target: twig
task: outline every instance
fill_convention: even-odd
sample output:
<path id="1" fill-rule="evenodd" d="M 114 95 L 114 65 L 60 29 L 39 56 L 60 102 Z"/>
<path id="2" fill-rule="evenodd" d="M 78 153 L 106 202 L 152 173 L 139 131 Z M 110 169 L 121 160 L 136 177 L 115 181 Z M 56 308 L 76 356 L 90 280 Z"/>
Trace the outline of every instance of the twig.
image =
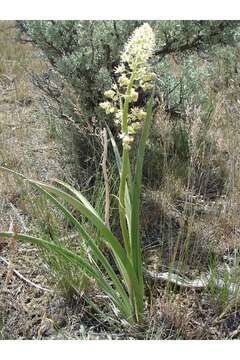
<path id="1" fill-rule="evenodd" d="M 14 269 L 12 269 L 12 272 L 22 280 L 32 287 L 34 287 L 40 290 L 47 292 L 51 292 L 53 291 L 47 288 L 45 288 L 33 282 L 22 275 L 21 273 Z M 1 256 L 0 255 L 0 260 L 8 266 L 10 266 L 10 263 L 5 259 Z"/>
<path id="2" fill-rule="evenodd" d="M 236 337 L 236 336 L 240 334 L 240 325 L 236 328 L 238 329 L 236 329 L 232 332 L 230 333 L 229 338 L 232 339 Z"/>
<path id="3" fill-rule="evenodd" d="M 234 283 L 225 284 L 224 280 L 218 278 L 216 279 L 212 278 L 210 273 L 203 277 L 192 280 L 189 279 L 177 274 L 168 272 L 160 273 L 144 269 L 144 274 L 145 278 L 154 281 L 166 281 L 177 285 L 178 286 L 188 288 L 199 289 L 199 290 L 207 288 L 212 281 L 214 285 L 219 290 L 227 288 L 230 298 L 235 295 L 239 295 L 239 285 Z"/>
<path id="4" fill-rule="evenodd" d="M 145 269 L 144 272 L 145 278 L 148 279 L 155 281 L 165 281 L 173 283 L 181 287 L 190 288 L 201 289 L 206 288 L 209 282 L 209 278 L 208 277 L 191 280 L 185 278 L 177 274 L 167 272 L 161 273 L 156 272 L 148 270 Z"/>

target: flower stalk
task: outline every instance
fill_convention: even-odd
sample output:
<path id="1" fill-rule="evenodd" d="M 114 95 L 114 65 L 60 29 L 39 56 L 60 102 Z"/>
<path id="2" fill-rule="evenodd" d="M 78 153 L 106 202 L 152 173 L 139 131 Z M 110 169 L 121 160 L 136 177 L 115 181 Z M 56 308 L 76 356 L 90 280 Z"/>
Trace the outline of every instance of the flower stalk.
<path id="1" fill-rule="evenodd" d="M 154 36 L 152 30 L 148 24 L 144 24 L 143 26 L 136 30 L 132 37 L 126 46 L 122 55 L 120 65 L 115 69 L 115 73 L 120 75 L 118 82 L 118 91 L 115 92 L 116 88 L 114 83 L 114 87 L 105 94 L 113 100 L 109 105 L 117 115 L 117 124 L 120 125 L 120 136 L 122 140 L 122 154 L 120 172 L 119 199 L 119 218 L 124 246 L 127 256 L 132 264 L 138 280 L 138 289 L 140 293 L 140 297 L 134 296 L 134 286 L 130 284 L 129 295 L 135 311 L 135 319 L 140 322 L 143 312 L 143 303 L 144 291 L 142 265 L 141 250 L 141 242 L 139 230 L 140 196 L 143 161 L 146 143 L 149 132 L 152 107 L 153 95 L 148 99 L 147 110 L 134 106 L 138 98 L 138 94 L 137 90 L 139 86 L 153 94 L 153 83 L 155 76 L 151 71 L 148 62 L 152 54 L 154 45 Z M 129 157 L 129 152 L 134 139 L 134 135 L 138 129 L 142 129 L 142 134 L 139 146 L 134 179 L 133 184 L 128 184 L 128 179 L 132 178 Z M 121 104 L 120 109 L 117 108 L 117 104 Z M 104 108 L 105 104 L 99 104 Z M 128 71 L 125 64 L 128 64 Z"/>
<path id="2" fill-rule="evenodd" d="M 55 185 L 51 185 L 30 179 L 12 170 L 1 168 L 28 182 L 44 195 L 64 216 L 67 222 L 72 224 L 77 230 L 83 249 L 89 249 L 87 254 L 73 252 L 66 248 L 64 244 L 57 243 L 24 234 L 0 231 L 0 237 L 11 239 L 13 235 L 17 240 L 31 243 L 44 249 L 58 258 L 71 268 L 72 263 L 78 267 L 85 276 L 94 281 L 97 287 L 107 296 L 115 311 L 130 324 L 139 323 L 143 320 L 144 308 L 144 289 L 141 252 L 141 241 L 139 233 L 139 218 L 141 183 L 144 154 L 149 131 L 152 114 L 154 75 L 151 71 L 149 63 L 154 47 L 154 35 L 152 29 L 147 23 L 134 31 L 121 56 L 121 63 L 114 71 L 119 75 L 118 84 L 113 84 L 111 89 L 104 93 L 109 100 L 99 105 L 109 114 L 115 114 L 115 120 L 120 129 L 120 137 L 122 141 L 122 158 L 120 155 L 110 130 L 109 135 L 113 146 L 120 175 L 119 196 L 119 220 L 122 232 L 123 244 L 113 233 L 110 228 L 84 196 L 78 191 L 69 185 L 59 180 L 55 180 Z M 95 240 L 94 235 L 89 231 L 89 227 L 80 221 L 76 213 L 88 220 L 97 232 L 112 254 L 111 262 Z M 141 129 L 141 135 L 139 144 L 134 176 L 132 177 L 129 154 L 135 133 Z M 139 85 L 150 93 L 146 109 L 136 106 Z M 89 261 L 89 252 L 91 256 L 91 261 Z"/>

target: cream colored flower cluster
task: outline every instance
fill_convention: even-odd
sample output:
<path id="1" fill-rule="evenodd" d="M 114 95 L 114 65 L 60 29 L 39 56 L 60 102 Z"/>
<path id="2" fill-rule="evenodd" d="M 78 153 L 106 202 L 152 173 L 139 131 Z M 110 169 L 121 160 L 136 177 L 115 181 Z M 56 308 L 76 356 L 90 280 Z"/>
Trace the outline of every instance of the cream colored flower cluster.
<path id="1" fill-rule="evenodd" d="M 115 121 L 121 128 L 123 144 L 129 147 L 133 140 L 133 134 L 140 128 L 146 116 L 146 112 L 141 107 L 132 107 L 130 113 L 125 114 L 123 110 L 126 100 L 128 105 L 132 103 L 136 103 L 139 95 L 137 90 L 140 86 L 144 91 L 151 91 L 153 88 L 153 82 L 155 78 L 155 74 L 151 70 L 150 66 L 148 62 L 153 53 L 155 41 L 154 34 L 149 24 L 145 23 L 140 27 L 135 30 L 125 47 L 121 57 L 121 63 L 114 71 L 117 76 L 117 84 L 113 84 L 111 89 L 103 94 L 109 99 L 99 105 L 107 112 L 107 114 L 115 113 Z M 127 116 L 127 129 L 123 124 L 126 120 L 123 116 Z"/>
<path id="2" fill-rule="evenodd" d="M 121 57 L 123 63 L 127 62 L 132 71 L 135 67 L 141 65 L 146 65 L 153 52 L 155 44 L 155 38 L 152 29 L 147 22 L 140 27 L 135 30 L 132 35 L 125 47 Z"/>

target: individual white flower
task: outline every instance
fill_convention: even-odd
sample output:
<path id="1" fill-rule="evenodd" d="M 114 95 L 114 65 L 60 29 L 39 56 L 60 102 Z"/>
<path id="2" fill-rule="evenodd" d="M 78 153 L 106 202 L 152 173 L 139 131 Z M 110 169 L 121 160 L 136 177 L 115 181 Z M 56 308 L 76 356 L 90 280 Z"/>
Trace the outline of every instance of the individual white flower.
<path id="1" fill-rule="evenodd" d="M 156 76 L 157 75 L 152 72 L 146 72 L 142 79 L 142 81 L 146 82 L 155 80 Z"/>
<path id="2" fill-rule="evenodd" d="M 120 125 L 122 120 L 122 110 L 118 110 L 115 115 L 115 120 L 114 120 L 116 125 Z"/>
<path id="3" fill-rule="evenodd" d="M 128 130 L 129 134 L 133 135 L 134 134 L 135 134 L 137 130 L 141 129 L 142 125 L 142 123 L 140 122 L 136 122 L 132 123 L 130 126 L 129 124 Z"/>
<path id="4" fill-rule="evenodd" d="M 118 88 L 115 82 L 112 86 L 112 88 L 116 93 L 118 90 Z"/>
<path id="5" fill-rule="evenodd" d="M 142 89 L 146 91 L 154 89 L 153 88 L 153 84 L 148 82 L 145 83 L 141 85 L 143 86 L 140 87 L 144 88 Z"/>
<path id="6" fill-rule="evenodd" d="M 125 68 L 124 64 L 120 64 L 122 65 L 118 65 L 114 70 L 115 74 L 120 74 L 124 73 L 126 69 Z"/>
<path id="7" fill-rule="evenodd" d="M 134 107 L 131 111 L 131 120 L 133 121 L 137 120 L 142 121 L 145 119 L 146 113 L 144 110 L 138 107 Z"/>
<path id="8" fill-rule="evenodd" d="M 135 88 L 131 88 L 130 94 L 129 97 L 129 101 L 132 102 L 136 102 L 138 99 L 138 93 L 133 89 Z"/>
<path id="9" fill-rule="evenodd" d="M 130 79 L 125 75 L 127 74 L 123 74 L 119 77 L 118 82 L 120 86 L 128 86 L 130 82 Z"/>
<path id="10" fill-rule="evenodd" d="M 104 94 L 105 96 L 111 99 L 114 99 L 116 95 L 115 91 L 111 89 L 104 92 Z"/>
<path id="11" fill-rule="evenodd" d="M 107 101 L 105 102 L 103 102 L 99 104 L 100 107 L 105 110 L 107 114 L 114 113 L 116 109 L 115 108 L 111 102 Z"/>
<path id="12" fill-rule="evenodd" d="M 130 148 L 130 146 L 133 142 L 134 140 L 133 136 L 132 136 L 128 134 L 124 134 L 122 137 L 123 146 L 127 146 L 127 148 Z"/>
<path id="13" fill-rule="evenodd" d="M 121 119 L 123 114 L 122 110 L 118 110 L 116 113 L 116 119 L 120 120 Z"/>

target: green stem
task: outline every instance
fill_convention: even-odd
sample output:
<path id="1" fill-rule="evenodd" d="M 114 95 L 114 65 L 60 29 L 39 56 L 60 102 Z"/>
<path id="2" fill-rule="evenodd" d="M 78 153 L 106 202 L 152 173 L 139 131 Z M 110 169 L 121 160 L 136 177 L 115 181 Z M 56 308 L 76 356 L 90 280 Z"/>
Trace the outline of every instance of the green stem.
<path id="1" fill-rule="evenodd" d="M 127 146 L 123 145 L 123 149 L 122 162 L 120 177 L 119 196 L 119 216 L 120 224 L 124 242 L 125 249 L 130 260 L 131 257 L 131 247 L 129 233 L 126 222 L 125 198 L 126 184 L 127 178 L 129 175 L 129 155 Z M 123 107 L 122 126 L 122 131 L 123 135 L 128 134 L 128 121 L 129 101 L 129 97 L 135 76 L 135 71 L 133 71 L 130 79 L 126 94 L 126 96 Z"/>
<path id="2" fill-rule="evenodd" d="M 124 204 L 127 174 L 128 166 L 127 168 L 128 150 L 125 146 L 123 149 L 122 164 L 122 166 L 120 178 L 119 197 L 119 214 L 120 224 L 124 242 L 125 249 L 129 258 L 130 258 L 131 254 L 131 248 L 130 244 L 129 233 L 126 224 L 126 212 Z"/>

